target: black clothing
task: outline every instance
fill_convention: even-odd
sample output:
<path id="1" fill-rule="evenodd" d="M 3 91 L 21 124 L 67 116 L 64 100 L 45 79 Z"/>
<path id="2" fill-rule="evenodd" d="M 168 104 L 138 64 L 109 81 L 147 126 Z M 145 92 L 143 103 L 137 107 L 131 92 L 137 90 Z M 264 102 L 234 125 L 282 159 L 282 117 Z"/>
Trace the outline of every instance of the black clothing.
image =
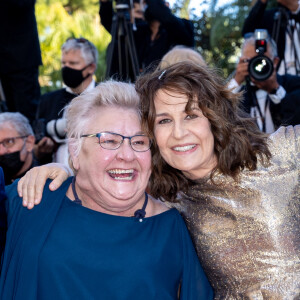
<path id="1" fill-rule="evenodd" d="M 36 119 L 41 119 L 42 117 L 45 121 L 47 123 L 52 120 L 62 118 L 63 113 L 63 109 L 71 100 L 77 96 L 77 95 L 67 92 L 65 88 L 63 88 L 58 90 L 51 92 L 46 93 L 41 96 L 37 113 Z"/>
<path id="2" fill-rule="evenodd" d="M 40 86 L 38 80 L 38 66 L 37 66 L 7 74 L 0 74 L 0 79 L 3 89 L 4 94 L 6 99 L 6 104 L 8 111 L 13 112 L 20 112 L 28 118 L 31 123 L 34 120 L 38 104 L 38 100 L 40 96 Z"/>
<path id="3" fill-rule="evenodd" d="M 300 83 L 299 76 L 297 76 L 286 74 L 288 75 L 277 75 L 277 80 L 280 85 L 286 90 L 286 95 L 279 104 L 275 104 L 270 100 L 270 111 L 275 128 L 275 130 L 282 125 L 286 126 L 289 125 L 296 125 L 300 124 Z M 247 90 L 244 85 L 241 89 L 245 90 L 244 97 L 242 101 L 242 108 L 249 114 L 251 110 L 251 107 L 255 107 L 255 101 L 252 93 L 256 91 Z"/>
<path id="4" fill-rule="evenodd" d="M 0 275 L 1 273 L 1 258 L 3 251 L 5 247 L 6 234 L 7 226 L 7 222 L 5 205 L 5 201 L 6 197 L 5 192 L 5 188 L 4 177 L 3 172 L 1 166 L 0 169 Z"/>
<path id="5" fill-rule="evenodd" d="M 40 89 L 38 81 L 38 66 L 42 64 L 35 13 L 35 0 L 14 0 L 4 1 L 0 1 L 0 77 L 5 95 L 7 106 L 10 111 L 18 111 L 22 113 L 32 121 L 34 119 L 37 106 L 37 101 L 40 95 Z"/>
<path id="6" fill-rule="evenodd" d="M 151 30 L 148 22 L 140 19 L 136 19 L 136 24 L 137 30 L 133 32 L 134 39 L 136 48 L 139 66 L 140 70 L 143 70 L 153 62 L 158 62 L 173 46 L 180 45 L 184 45 L 190 47 L 194 47 L 194 32 L 193 23 L 188 20 L 178 18 L 172 14 L 170 10 L 162 1 L 156 0 L 147 0 L 148 7 L 144 15 L 151 15 L 151 17 L 161 23 L 157 37 L 154 41 L 151 41 Z M 102 25 L 110 32 L 111 31 L 113 14 L 112 1 L 101 2 L 100 9 L 100 16 Z M 110 75 L 116 74 L 118 64 L 116 63 L 116 59 L 113 59 L 112 71 Z M 114 57 L 117 57 L 117 53 L 115 50 Z M 111 51 L 109 47 L 107 51 Z"/>
<path id="7" fill-rule="evenodd" d="M 251 10 L 248 16 L 245 20 L 242 31 L 242 35 L 245 35 L 246 33 L 253 32 L 257 29 L 267 29 L 270 35 L 272 35 L 274 26 L 276 25 L 274 18 L 281 8 L 282 9 L 290 14 L 289 10 L 278 2 L 278 7 L 270 9 L 266 9 L 267 4 L 262 2 L 258 0 Z M 284 60 L 284 56 L 286 40 L 286 31 L 288 23 L 287 19 L 283 17 L 281 20 L 281 24 L 278 35 L 278 39 L 277 43 L 278 53 L 280 60 Z M 296 20 L 296 22 L 300 23 L 300 12 L 292 17 Z"/>
<path id="8" fill-rule="evenodd" d="M 51 92 L 46 93 L 41 96 L 37 112 L 36 119 L 33 125 L 33 127 L 37 140 L 37 142 L 45 135 L 51 138 L 55 144 L 54 153 L 57 149 L 58 144 L 53 140 L 53 137 L 48 134 L 46 128 L 47 123 L 53 120 L 59 119 L 63 117 L 63 110 L 66 105 L 68 105 L 71 100 L 77 96 L 75 94 L 67 92 L 65 87 L 64 88 Z M 44 156 L 39 159 L 40 164 L 44 164 L 52 162 L 52 156 L 53 152 L 48 154 L 44 154 Z M 41 127 L 44 127 L 42 131 Z"/>

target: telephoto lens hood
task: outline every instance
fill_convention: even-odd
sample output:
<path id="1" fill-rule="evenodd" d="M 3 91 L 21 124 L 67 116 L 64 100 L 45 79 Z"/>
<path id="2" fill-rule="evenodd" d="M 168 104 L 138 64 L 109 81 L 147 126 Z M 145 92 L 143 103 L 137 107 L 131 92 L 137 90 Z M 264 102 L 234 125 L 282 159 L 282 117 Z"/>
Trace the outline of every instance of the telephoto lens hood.
<path id="1" fill-rule="evenodd" d="M 274 68 L 272 60 L 268 57 L 264 55 L 258 55 L 250 59 L 248 66 L 248 71 L 251 77 L 257 81 L 264 81 L 266 80 L 272 75 Z"/>
<path id="2" fill-rule="evenodd" d="M 64 118 L 59 119 L 51 120 L 51 121 L 47 123 L 46 128 L 48 134 L 54 141 L 58 143 L 62 143 L 66 141 L 65 139 L 66 137 L 66 119 Z"/>

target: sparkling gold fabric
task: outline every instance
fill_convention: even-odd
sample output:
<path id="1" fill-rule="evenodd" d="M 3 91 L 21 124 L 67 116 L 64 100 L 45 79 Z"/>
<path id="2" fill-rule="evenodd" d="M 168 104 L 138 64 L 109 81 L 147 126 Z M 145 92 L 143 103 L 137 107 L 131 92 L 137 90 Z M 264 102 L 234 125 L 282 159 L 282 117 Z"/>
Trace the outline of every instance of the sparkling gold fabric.
<path id="1" fill-rule="evenodd" d="M 180 210 L 185 218 L 193 239 L 201 262 L 216 293 L 215 299 L 300 299 L 300 207 L 299 168 L 300 126 L 280 129 L 270 136 L 270 149 L 273 156 L 270 167 L 265 168 L 260 165 L 256 171 L 243 171 L 240 183 L 235 183 L 232 179 L 222 176 L 216 178 L 220 186 L 216 188 L 209 180 L 199 180 L 195 186 L 189 190 L 188 195 L 182 195 L 182 201 L 174 206 Z"/>

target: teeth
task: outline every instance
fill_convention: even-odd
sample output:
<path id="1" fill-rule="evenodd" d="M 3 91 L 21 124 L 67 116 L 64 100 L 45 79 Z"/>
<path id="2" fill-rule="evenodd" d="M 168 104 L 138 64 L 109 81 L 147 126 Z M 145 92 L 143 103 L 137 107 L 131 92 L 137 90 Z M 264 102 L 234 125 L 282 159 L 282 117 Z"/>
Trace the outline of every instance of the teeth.
<path id="1" fill-rule="evenodd" d="M 184 152 L 192 149 L 197 146 L 195 145 L 195 143 L 194 145 L 190 145 L 181 147 L 174 147 L 173 149 L 176 151 Z"/>
<path id="2" fill-rule="evenodd" d="M 135 171 L 132 169 L 126 170 L 116 169 L 114 170 L 109 170 L 108 173 L 113 174 L 127 174 L 132 173 Z"/>
<path id="3" fill-rule="evenodd" d="M 129 176 L 131 177 L 114 177 L 114 179 L 119 180 L 124 180 L 124 181 L 128 180 L 132 180 L 133 176 Z"/>

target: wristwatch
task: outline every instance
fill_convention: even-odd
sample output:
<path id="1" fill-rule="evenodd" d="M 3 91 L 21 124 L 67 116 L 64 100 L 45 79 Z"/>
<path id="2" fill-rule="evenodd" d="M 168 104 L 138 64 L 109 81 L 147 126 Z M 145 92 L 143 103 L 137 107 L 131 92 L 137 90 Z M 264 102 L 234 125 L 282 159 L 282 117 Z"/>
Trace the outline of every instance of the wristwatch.
<path id="1" fill-rule="evenodd" d="M 280 84 L 279 87 L 276 89 L 272 90 L 269 94 L 270 99 L 274 102 L 272 103 L 278 104 L 280 103 L 282 99 L 286 96 L 286 91 Z"/>

